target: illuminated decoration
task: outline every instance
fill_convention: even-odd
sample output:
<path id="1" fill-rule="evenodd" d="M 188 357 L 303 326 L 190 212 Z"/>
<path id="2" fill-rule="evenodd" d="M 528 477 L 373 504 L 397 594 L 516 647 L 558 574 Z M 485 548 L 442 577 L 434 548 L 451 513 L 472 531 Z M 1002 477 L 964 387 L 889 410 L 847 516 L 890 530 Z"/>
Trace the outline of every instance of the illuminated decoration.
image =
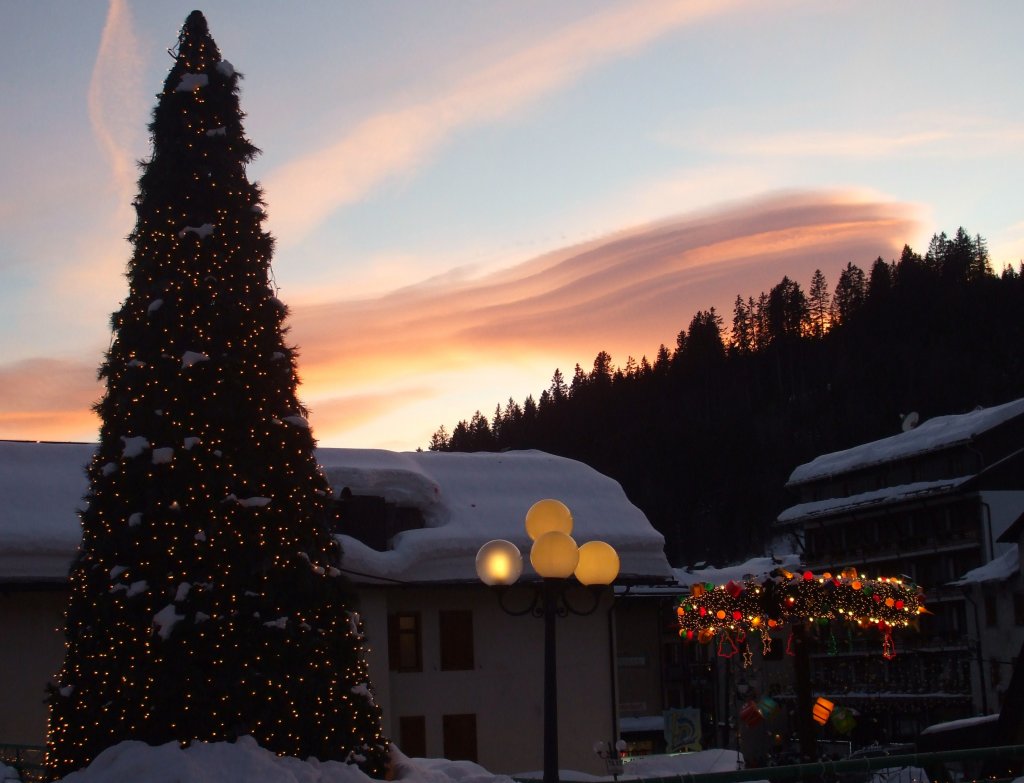
<path id="1" fill-rule="evenodd" d="M 885 650 L 892 651 L 891 629 L 908 627 L 925 610 L 921 591 L 915 585 L 893 577 L 871 579 L 845 568 L 837 577 L 829 572 L 816 576 L 810 570 L 798 575 L 785 569 L 778 569 L 765 580 L 748 579 L 741 583 L 730 580 L 726 585 L 697 584 L 691 590 L 691 594 L 680 599 L 677 614 L 681 638 L 692 639 L 694 635 L 708 639 L 719 632 L 734 633 L 761 630 L 764 654 L 771 648 L 764 627 L 776 628 L 795 622 L 819 623 L 837 621 L 863 628 L 878 628 L 888 640 Z M 792 654 L 791 637 L 787 642 L 787 654 Z"/>
<path id="2" fill-rule="evenodd" d="M 764 716 L 760 711 L 757 704 L 752 700 L 748 700 L 739 711 L 739 716 L 743 723 L 749 727 L 755 726 L 759 724 L 764 720 Z"/>
<path id="3" fill-rule="evenodd" d="M 891 660 L 896 657 L 895 645 L 892 636 L 891 631 L 886 630 L 883 642 L 883 657 L 888 660 Z"/>
<path id="4" fill-rule="evenodd" d="M 758 709 L 765 718 L 771 717 L 779 708 L 779 706 L 776 700 L 769 696 L 763 696 L 758 702 Z"/>
<path id="5" fill-rule="evenodd" d="M 735 641 L 728 632 L 724 632 L 720 640 L 717 653 L 719 657 L 731 658 L 739 652 L 739 649 Z"/>
<path id="6" fill-rule="evenodd" d="M 856 719 L 853 710 L 845 707 L 836 707 L 831 715 L 830 722 L 839 734 L 849 735 L 856 726 Z"/>
<path id="7" fill-rule="evenodd" d="M 813 706 L 812 711 L 813 720 L 817 723 L 823 726 L 827 723 L 830 716 L 833 710 L 834 706 L 833 702 L 823 697 L 819 697 Z"/>
<path id="8" fill-rule="evenodd" d="M 113 338 L 100 370 L 106 392 L 96 408 L 102 422 L 81 519 L 84 538 L 69 576 L 65 659 L 50 697 L 47 779 L 63 778 L 122 740 L 149 742 L 231 741 L 248 735 L 276 754 L 357 762 L 369 775 L 384 777 L 388 744 L 367 672 L 363 624 L 352 607 L 351 587 L 339 570 L 341 551 L 329 528 L 332 493 L 315 459 L 313 434 L 297 395 L 296 353 L 285 341 L 286 308 L 272 286 L 273 239 L 263 228 L 265 210 L 260 188 L 247 179 L 246 166 L 259 151 L 244 136 L 238 95 L 239 75 L 221 56 L 201 13 L 191 13 L 180 31 L 172 65 L 152 115 L 150 158 L 142 164 L 125 299 L 112 318 Z"/>

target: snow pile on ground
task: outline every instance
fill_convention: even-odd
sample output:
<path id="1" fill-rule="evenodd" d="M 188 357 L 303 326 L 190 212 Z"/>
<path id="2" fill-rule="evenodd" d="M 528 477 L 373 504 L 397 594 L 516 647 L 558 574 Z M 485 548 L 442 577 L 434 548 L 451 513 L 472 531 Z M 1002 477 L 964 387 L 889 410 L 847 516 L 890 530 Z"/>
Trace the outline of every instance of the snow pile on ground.
<path id="1" fill-rule="evenodd" d="M 87 767 L 63 778 L 63 783 L 110 783 L 114 781 L 145 781 L 149 783 L 370 783 L 371 779 L 355 766 L 336 761 L 301 760 L 293 757 L 280 757 L 260 747 L 252 737 L 244 737 L 233 743 L 211 743 L 197 742 L 183 749 L 175 741 L 156 747 L 137 741 L 126 741 L 105 750 Z M 510 777 L 491 774 L 473 762 L 426 759 L 409 759 L 392 746 L 392 762 L 395 779 L 412 783 L 513 783 Z"/>
<path id="2" fill-rule="evenodd" d="M 624 774 L 619 778 L 624 780 L 631 778 L 646 779 L 718 772 L 734 772 L 745 767 L 742 755 L 737 750 L 723 749 L 713 749 L 698 752 L 640 757 L 628 761 L 624 766 Z"/>
<path id="3" fill-rule="evenodd" d="M 871 783 L 930 783 L 930 779 L 924 769 L 910 766 L 912 767 L 887 768 L 874 771 L 871 778 Z"/>
<path id="4" fill-rule="evenodd" d="M 21 781 L 17 770 L 2 763 L 0 763 L 0 781 Z"/>
<path id="5" fill-rule="evenodd" d="M 145 781 L 149 783 L 371 783 L 371 779 L 354 766 L 335 761 L 301 760 L 291 757 L 280 757 L 260 747 L 252 737 L 244 737 L 233 743 L 195 743 L 184 750 L 175 741 L 155 747 L 136 741 L 126 741 L 105 750 L 87 767 L 63 778 L 63 783 L 110 783 L 114 781 Z M 717 749 L 690 753 L 643 757 L 627 761 L 620 780 L 634 780 L 743 769 L 743 757 L 735 750 Z M 392 744 L 391 757 L 394 780 L 410 783 L 513 783 L 513 777 L 491 773 L 474 762 L 437 759 L 408 758 Z M 600 777 L 562 769 L 559 777 L 565 781 L 611 781 L 610 777 Z M 516 774 L 517 779 L 542 779 L 542 772 Z"/>

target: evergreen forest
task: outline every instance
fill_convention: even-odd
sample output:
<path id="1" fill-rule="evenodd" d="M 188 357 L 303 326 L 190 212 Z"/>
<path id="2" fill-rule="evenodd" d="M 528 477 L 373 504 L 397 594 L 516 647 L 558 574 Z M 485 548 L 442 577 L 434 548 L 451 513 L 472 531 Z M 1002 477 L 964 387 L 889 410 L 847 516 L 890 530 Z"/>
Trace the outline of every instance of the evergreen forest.
<path id="1" fill-rule="evenodd" d="M 786 276 L 768 292 L 736 296 L 730 324 L 713 308 L 696 312 L 671 347 L 662 345 L 653 359 L 629 357 L 618 367 L 606 351 L 598 351 L 589 370 L 577 364 L 570 379 L 556 368 L 549 387 L 537 397 L 498 405 L 490 419 L 480 413 L 434 433 L 428 448 L 440 451 L 484 451 L 538 449 L 582 461 L 619 481 L 627 494 L 666 538 L 666 554 L 674 566 L 733 561 L 772 549 L 772 524 L 779 512 L 796 501 L 785 485 L 793 469 L 819 455 L 899 433 L 903 416 L 916 411 L 921 420 L 998 404 L 1024 396 L 1024 265 L 993 273 L 985 239 L 961 228 L 952 235 L 934 234 L 924 255 L 905 245 L 898 260 L 877 259 L 866 269 L 849 262 L 832 287 L 819 269 L 805 287 Z"/>

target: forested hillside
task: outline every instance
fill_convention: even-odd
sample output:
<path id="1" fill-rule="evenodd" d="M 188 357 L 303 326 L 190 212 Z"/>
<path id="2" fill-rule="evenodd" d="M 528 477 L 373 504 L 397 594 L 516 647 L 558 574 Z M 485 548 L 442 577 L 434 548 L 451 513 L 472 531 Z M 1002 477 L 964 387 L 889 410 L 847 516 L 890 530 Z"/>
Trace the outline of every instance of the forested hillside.
<path id="1" fill-rule="evenodd" d="M 619 366 L 602 350 L 587 371 L 578 365 L 569 380 L 558 370 L 539 397 L 499 405 L 490 419 L 480 413 L 435 433 L 429 447 L 434 450 L 469 451 L 535 448 L 581 460 L 618 480 L 630 498 L 666 537 L 668 558 L 677 566 L 703 561 L 722 562 L 764 551 L 773 519 L 794 500 L 783 486 L 794 467 L 818 455 L 900 432 L 901 416 L 916 410 L 922 419 L 996 404 L 1024 396 L 1024 267 L 992 273 L 984 239 L 959 229 L 954 236 L 935 235 L 923 257 L 907 246 L 896 261 L 875 260 L 866 271 L 850 262 L 832 289 L 819 271 L 805 288 L 787 276 L 767 293 L 737 295 L 730 325 L 713 309 L 697 312 L 671 348 L 663 345 L 654 359 L 629 357 Z"/>

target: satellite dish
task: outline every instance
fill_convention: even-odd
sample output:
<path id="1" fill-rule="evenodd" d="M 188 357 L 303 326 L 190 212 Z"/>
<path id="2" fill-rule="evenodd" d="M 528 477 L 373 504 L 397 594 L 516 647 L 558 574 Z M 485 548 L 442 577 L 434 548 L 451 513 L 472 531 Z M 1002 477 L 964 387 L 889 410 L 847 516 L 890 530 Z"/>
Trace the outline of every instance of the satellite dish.
<path id="1" fill-rule="evenodd" d="M 916 427 L 920 419 L 918 412 L 913 411 L 901 417 L 902 423 L 901 427 L 903 432 L 907 432 Z"/>

